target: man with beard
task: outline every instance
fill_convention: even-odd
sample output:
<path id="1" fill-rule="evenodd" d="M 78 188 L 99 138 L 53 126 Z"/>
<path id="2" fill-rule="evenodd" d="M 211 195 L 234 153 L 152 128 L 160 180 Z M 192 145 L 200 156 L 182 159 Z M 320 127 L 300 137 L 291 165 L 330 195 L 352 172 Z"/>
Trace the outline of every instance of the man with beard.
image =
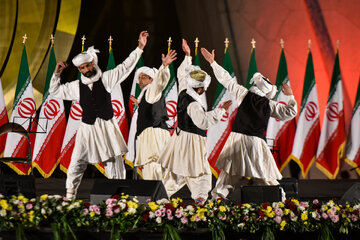
<path id="1" fill-rule="evenodd" d="M 75 197 L 83 175 L 86 169 L 88 163 L 94 164 L 102 162 L 109 179 L 125 179 L 125 167 L 121 156 L 127 152 L 126 145 L 113 112 L 110 93 L 115 86 L 125 80 L 134 68 L 140 57 L 147 42 L 148 32 L 143 30 L 139 35 L 138 46 L 129 56 L 126 60 L 115 68 L 106 72 L 102 72 L 98 66 L 98 61 L 96 53 L 99 51 L 91 47 L 85 52 L 83 52 L 74 57 L 72 61 L 81 73 L 81 79 L 60 85 L 60 74 L 62 70 L 66 68 L 68 64 L 64 62 L 59 62 L 56 67 L 50 84 L 49 91 L 53 96 L 66 100 L 75 101 L 79 101 L 83 111 L 82 116 L 82 121 L 77 132 L 74 149 L 71 158 L 71 162 L 67 171 L 66 188 L 66 197 L 70 199 Z"/>

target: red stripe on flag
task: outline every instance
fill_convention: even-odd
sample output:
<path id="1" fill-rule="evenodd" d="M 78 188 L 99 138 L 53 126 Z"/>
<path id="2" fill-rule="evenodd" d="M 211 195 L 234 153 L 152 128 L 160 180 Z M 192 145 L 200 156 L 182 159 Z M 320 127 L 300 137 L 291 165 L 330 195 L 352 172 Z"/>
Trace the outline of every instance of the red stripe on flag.
<path id="1" fill-rule="evenodd" d="M 6 108 L 4 108 L 0 114 L 0 126 L 1 126 L 6 123 L 8 123 L 8 120 Z M 4 149 L 5 149 L 6 139 L 7 134 L 6 133 L 1 135 L 0 136 L 0 154 L 3 153 Z"/>
<path id="2" fill-rule="evenodd" d="M 66 173 L 70 164 L 71 160 L 71 157 L 75 143 L 76 133 L 75 133 L 63 150 L 61 153 L 60 162 L 62 172 L 63 171 Z"/>

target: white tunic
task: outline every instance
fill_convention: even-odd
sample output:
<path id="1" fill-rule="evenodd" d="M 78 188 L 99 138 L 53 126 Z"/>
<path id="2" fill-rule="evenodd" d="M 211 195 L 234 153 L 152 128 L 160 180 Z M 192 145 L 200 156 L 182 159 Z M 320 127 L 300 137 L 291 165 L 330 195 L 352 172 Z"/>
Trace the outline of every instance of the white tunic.
<path id="1" fill-rule="evenodd" d="M 71 159 L 82 159 L 90 163 L 94 164 L 111 159 L 113 157 L 122 155 L 127 152 L 127 148 L 115 117 L 107 121 L 99 118 L 98 117 L 93 125 L 92 125 L 81 122 L 77 134 L 74 148 Z M 101 80 L 106 90 L 110 93 L 117 83 L 119 84 L 124 81 L 135 67 L 143 51 L 139 48 L 136 48 L 128 57 L 125 61 L 117 66 L 113 69 L 102 73 Z M 66 100 L 75 101 L 80 101 L 79 80 L 77 80 L 60 85 L 60 75 L 55 73 L 52 77 L 49 89 L 49 93 L 55 97 Z M 92 84 L 89 84 L 90 89 L 92 89 Z"/>
<path id="2" fill-rule="evenodd" d="M 141 133 L 137 138 L 137 144 L 136 157 L 134 165 L 136 167 L 140 167 L 150 162 L 153 162 L 158 160 L 160 152 L 166 144 L 170 138 L 170 131 L 160 128 L 149 127 L 144 130 Z M 170 74 L 169 67 L 161 65 L 158 72 L 153 81 L 146 90 L 145 94 L 145 98 L 148 103 L 152 104 L 158 101 L 161 97 L 163 91 L 167 85 L 170 78 Z M 141 102 L 141 99 L 138 101 Z M 142 90 L 145 91 L 145 89 Z"/>
<path id="3" fill-rule="evenodd" d="M 188 177 L 196 177 L 211 174 L 210 166 L 206 158 L 207 154 L 206 138 L 196 134 L 182 131 L 178 128 L 171 138 L 169 142 L 162 152 L 158 161 L 164 169 L 181 176 Z M 220 108 L 207 112 L 203 109 L 200 103 L 194 101 L 187 106 L 187 113 L 198 128 L 205 130 L 219 121 L 225 113 L 225 109 Z M 179 93 L 185 89 L 186 89 L 186 75 L 185 70 L 187 66 L 191 65 L 192 58 L 190 56 L 186 56 L 184 60 L 178 69 Z"/>
<path id="4" fill-rule="evenodd" d="M 216 167 L 230 175 L 233 175 L 266 179 L 273 180 L 282 178 L 271 152 L 265 141 L 259 137 L 246 135 L 241 133 L 231 132 L 217 161 Z M 229 73 L 215 62 L 211 63 L 215 76 L 224 87 L 236 98 L 237 105 L 239 107 L 249 90 L 237 83 L 236 79 L 231 77 Z M 293 95 L 286 106 L 271 100 L 269 102 L 271 112 L 270 116 L 283 121 L 289 120 L 295 117 L 297 113 L 297 109 L 296 102 Z M 254 92 L 259 95 L 266 96 L 254 86 Z"/>

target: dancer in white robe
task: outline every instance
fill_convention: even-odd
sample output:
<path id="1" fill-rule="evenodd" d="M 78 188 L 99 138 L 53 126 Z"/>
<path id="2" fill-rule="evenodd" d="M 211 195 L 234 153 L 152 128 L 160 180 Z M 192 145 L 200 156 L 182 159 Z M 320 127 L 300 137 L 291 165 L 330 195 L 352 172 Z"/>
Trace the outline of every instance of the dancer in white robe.
<path id="1" fill-rule="evenodd" d="M 60 73 L 69 65 L 65 62 L 59 62 L 56 67 L 50 83 L 49 92 L 55 97 L 72 101 L 79 101 L 83 111 L 82 116 L 82 121 L 76 134 L 75 144 L 67 174 L 66 185 L 66 197 L 70 199 L 76 197 L 77 191 L 88 163 L 94 164 L 102 162 L 105 168 L 108 178 L 115 179 L 124 179 L 126 174 L 122 156 L 127 152 L 127 148 L 116 119 L 113 114 L 110 94 L 115 85 L 119 84 L 124 81 L 135 67 L 140 57 L 147 42 L 148 32 L 144 31 L 139 34 L 138 46 L 129 56 L 125 61 L 112 70 L 102 72 L 97 64 L 97 50 L 91 47 L 85 52 L 81 53 L 74 57 L 72 61 L 81 73 L 81 80 L 77 80 L 64 84 L 60 85 Z"/>
<path id="2" fill-rule="evenodd" d="M 211 53 L 202 47 L 201 51 L 204 57 L 210 64 L 218 81 L 236 98 L 238 109 L 231 132 L 215 165 L 221 171 L 215 187 L 212 191 L 213 198 L 221 197 L 225 199 L 229 192 L 242 177 L 252 177 L 256 185 L 279 185 L 278 181 L 283 177 L 278 169 L 275 161 L 269 148 L 266 143 L 264 134 L 270 116 L 280 120 L 285 121 L 290 120 L 296 116 L 297 112 L 297 106 L 291 88 L 287 84 L 283 84 L 282 89 L 285 95 L 292 96 L 286 105 L 271 100 L 277 92 L 276 86 L 272 85 L 268 79 L 264 77 L 259 73 L 255 73 L 250 83 L 256 83 L 248 90 L 237 83 L 236 78 L 231 77 L 229 73 L 214 61 L 215 56 L 214 49 Z M 285 199 L 285 194 L 282 190 L 282 198 Z"/>
<path id="3" fill-rule="evenodd" d="M 183 38 L 182 47 L 186 55 L 184 60 L 178 69 L 177 75 L 179 83 L 179 94 L 177 110 L 178 112 L 178 127 L 169 142 L 160 155 L 159 162 L 162 166 L 164 174 L 163 182 L 169 198 L 186 184 L 189 188 L 191 192 L 191 196 L 196 202 L 203 203 L 207 198 L 212 186 L 212 175 L 209 164 L 207 160 L 206 129 L 219 121 L 231 105 L 231 101 L 225 103 L 223 107 L 207 112 L 207 108 L 204 93 L 210 83 L 210 76 L 203 71 L 199 67 L 191 65 L 192 61 L 189 46 Z"/>
<path id="4" fill-rule="evenodd" d="M 166 56 L 162 53 L 162 64 L 158 71 L 156 68 L 142 67 L 135 72 L 135 77 L 138 81 L 141 91 L 140 95 L 137 99 L 131 98 L 135 105 L 139 106 L 138 110 L 137 129 L 137 138 L 136 157 L 134 167 L 142 168 L 143 180 L 162 180 L 162 174 L 161 165 L 157 162 L 160 152 L 166 144 L 170 138 L 170 134 L 166 122 L 168 118 L 166 107 L 165 98 L 162 93 L 167 85 L 170 78 L 170 71 L 168 66 L 176 59 L 176 52 L 172 49 Z"/>

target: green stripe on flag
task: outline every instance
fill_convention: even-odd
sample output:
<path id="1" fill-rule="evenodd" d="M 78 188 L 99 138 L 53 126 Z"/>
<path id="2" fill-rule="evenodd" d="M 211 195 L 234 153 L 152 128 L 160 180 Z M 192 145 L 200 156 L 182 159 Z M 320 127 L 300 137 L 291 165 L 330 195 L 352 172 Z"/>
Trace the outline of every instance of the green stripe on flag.
<path id="1" fill-rule="evenodd" d="M 195 48 L 195 56 L 194 65 L 197 66 L 201 67 L 200 57 L 198 53 L 198 48 Z"/>
<path id="2" fill-rule="evenodd" d="M 356 98 L 354 106 L 353 114 L 353 116 L 358 108 L 359 108 L 360 104 L 360 78 L 359 81 L 357 92 Z"/>
<path id="3" fill-rule="evenodd" d="M 166 97 L 175 84 L 176 82 L 175 72 L 174 67 L 172 62 L 169 66 L 170 74 L 170 79 L 167 85 L 163 91 L 163 96 Z"/>
<path id="4" fill-rule="evenodd" d="M 333 73 L 331 83 L 330 90 L 329 94 L 328 101 L 329 102 L 334 94 L 335 94 L 336 90 L 337 83 L 341 80 L 341 76 L 339 62 L 339 55 L 337 50 L 334 66 Z"/>
<path id="5" fill-rule="evenodd" d="M 43 104 L 48 97 L 49 93 L 48 91 L 50 84 L 51 79 L 55 69 L 57 62 L 56 64 L 56 59 L 55 55 L 54 48 L 52 45 L 50 51 L 50 56 L 48 66 L 46 78 L 44 90 L 43 94 L 43 98 L 42 102 Z"/>
<path id="6" fill-rule="evenodd" d="M 246 88 L 249 89 L 254 84 L 250 84 L 250 80 L 257 71 L 257 69 L 255 57 L 255 48 L 252 48 L 251 51 L 251 56 L 249 66 L 248 74 L 246 84 Z"/>
<path id="7" fill-rule="evenodd" d="M 300 114 L 306 105 L 307 101 L 307 100 L 312 89 L 315 85 L 315 80 L 313 63 L 311 50 L 309 50 L 307 64 L 306 63 L 306 68 L 304 84 L 302 98 L 300 110 Z"/>
<path id="8" fill-rule="evenodd" d="M 19 71 L 18 79 L 17 84 L 14 101 L 13 106 L 13 110 L 17 107 L 20 100 L 23 94 L 27 88 L 31 81 L 31 77 L 29 71 L 28 63 L 25 45 L 24 45 L 22 54 L 21 63 Z"/>
<path id="9" fill-rule="evenodd" d="M 287 83 L 289 82 L 287 65 L 285 56 L 284 51 L 284 49 L 282 49 L 281 52 L 280 60 L 278 69 L 276 82 L 277 92 L 274 98 L 274 100 L 276 100 L 281 92 L 282 88 L 281 87 L 282 84 Z"/>
<path id="10" fill-rule="evenodd" d="M 107 65 L 107 69 L 105 70 L 110 70 L 116 67 L 116 65 L 113 52 L 112 48 L 110 48 L 109 52 L 109 56 Z"/>

